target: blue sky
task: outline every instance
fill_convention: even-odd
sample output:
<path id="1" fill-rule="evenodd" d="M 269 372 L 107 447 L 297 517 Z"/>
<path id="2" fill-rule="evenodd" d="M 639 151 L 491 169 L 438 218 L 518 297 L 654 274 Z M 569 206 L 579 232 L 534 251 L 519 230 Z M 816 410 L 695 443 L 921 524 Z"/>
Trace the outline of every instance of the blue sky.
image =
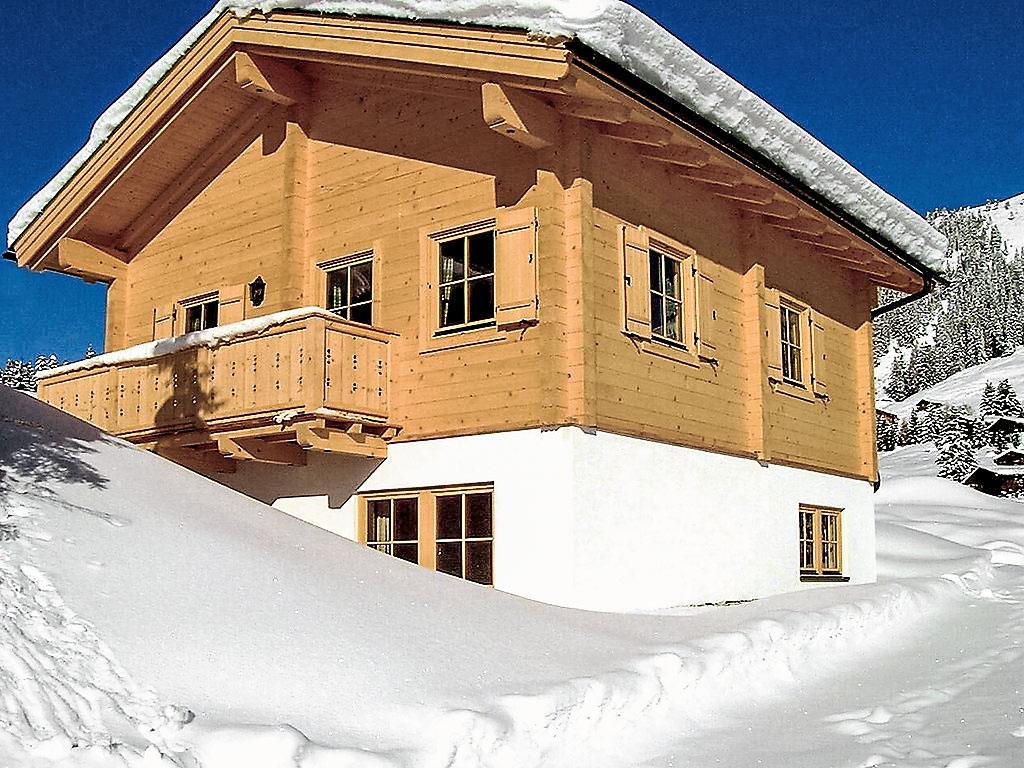
<path id="1" fill-rule="evenodd" d="M 941 206 L 952 208 L 1008 197 L 1024 191 L 1024 90 L 1018 81 L 1024 65 L 1019 2 L 890 1 L 874 0 L 833 3 L 696 0 L 675 3 L 646 1 L 634 3 L 711 61 L 783 111 L 891 193 L 921 213 Z M 6 107 L 0 122 L 0 219 L 4 222 L 84 144 L 93 120 L 209 9 L 213 0 L 176 0 L 160 3 L 125 0 L 67 0 L 61 3 L 12 5 L 4 11 L 4 45 L 0 47 L 0 102 Z M 59 275 L 33 274 L 0 262 L 0 361 L 53 352 L 64 359 L 80 359 L 89 344 L 102 348 L 104 288 Z"/>

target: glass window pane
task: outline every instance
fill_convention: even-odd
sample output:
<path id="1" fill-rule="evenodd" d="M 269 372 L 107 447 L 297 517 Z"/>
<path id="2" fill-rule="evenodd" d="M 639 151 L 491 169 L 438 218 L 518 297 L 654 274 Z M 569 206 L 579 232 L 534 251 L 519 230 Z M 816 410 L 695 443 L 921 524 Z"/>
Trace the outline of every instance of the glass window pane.
<path id="1" fill-rule="evenodd" d="M 370 301 L 372 296 L 372 262 L 367 262 L 355 265 L 350 268 L 350 290 L 349 303 L 353 304 Z"/>
<path id="2" fill-rule="evenodd" d="M 397 543 L 393 545 L 393 555 L 398 558 L 414 564 L 418 562 L 418 545 L 414 543 Z"/>
<path id="3" fill-rule="evenodd" d="M 491 493 L 478 493 L 474 494 L 467 494 L 465 498 L 466 510 L 466 538 L 480 538 L 492 536 L 492 498 Z"/>
<path id="4" fill-rule="evenodd" d="M 440 243 L 440 283 L 445 283 L 463 279 L 465 274 L 464 263 L 464 239 L 456 239 Z"/>
<path id="5" fill-rule="evenodd" d="M 369 542 L 389 541 L 391 537 L 391 527 L 390 502 L 386 500 L 370 501 L 368 513 L 367 538 Z"/>
<path id="6" fill-rule="evenodd" d="M 440 572 L 460 577 L 463 575 L 462 566 L 462 542 L 458 541 L 456 542 L 439 542 L 436 546 L 436 570 Z"/>
<path id="7" fill-rule="evenodd" d="M 681 265 L 677 260 L 666 257 L 664 269 L 665 269 L 664 292 L 666 295 L 674 298 L 681 298 L 681 283 L 680 279 Z"/>
<path id="8" fill-rule="evenodd" d="M 662 265 L 663 259 L 662 255 L 654 251 L 650 251 L 650 291 L 662 292 Z"/>
<path id="9" fill-rule="evenodd" d="M 333 271 L 328 273 L 327 292 L 327 308 L 333 310 L 344 307 L 348 304 L 348 289 L 347 270 L 342 269 Z"/>
<path id="10" fill-rule="evenodd" d="M 681 304 L 673 299 L 665 298 L 665 314 L 664 335 L 668 338 L 678 341 L 682 341 L 682 319 Z"/>
<path id="11" fill-rule="evenodd" d="M 482 584 L 489 585 L 493 584 L 492 571 L 492 541 L 468 541 L 466 545 L 466 569 L 465 576 L 467 580 Z"/>
<path id="12" fill-rule="evenodd" d="M 652 292 L 651 297 L 651 317 L 652 333 L 658 335 L 665 335 L 664 320 L 664 313 L 663 296 Z"/>
<path id="13" fill-rule="evenodd" d="M 467 237 L 467 245 L 470 277 L 494 273 L 494 231 L 488 231 Z"/>
<path id="14" fill-rule="evenodd" d="M 399 541 L 414 541 L 418 539 L 418 499 L 411 498 L 409 499 L 395 499 L 394 504 L 394 540 Z"/>
<path id="15" fill-rule="evenodd" d="M 493 292 L 493 277 L 470 280 L 467 284 L 469 296 L 469 311 L 468 322 L 474 322 L 493 318 L 495 314 Z"/>
<path id="16" fill-rule="evenodd" d="M 385 554 L 391 554 L 391 543 L 369 543 L 370 548 Z"/>
<path id="17" fill-rule="evenodd" d="M 440 326 L 445 327 L 465 324 L 464 283 L 458 283 L 453 285 L 442 287 L 440 293 Z"/>
<path id="18" fill-rule="evenodd" d="M 462 514 L 462 494 L 458 495 L 438 496 L 436 502 L 437 539 L 458 539 L 463 537 Z"/>
<path id="19" fill-rule="evenodd" d="M 370 325 L 372 320 L 372 305 L 370 303 L 352 306 L 349 311 L 349 319 L 355 322 Z"/>
<path id="20" fill-rule="evenodd" d="M 200 305 L 186 307 L 185 331 L 190 332 L 197 331 L 202 329 L 202 310 Z"/>
<path id="21" fill-rule="evenodd" d="M 215 300 L 204 305 L 204 321 L 203 328 L 205 329 L 214 327 L 218 325 L 218 314 L 219 304 Z"/>

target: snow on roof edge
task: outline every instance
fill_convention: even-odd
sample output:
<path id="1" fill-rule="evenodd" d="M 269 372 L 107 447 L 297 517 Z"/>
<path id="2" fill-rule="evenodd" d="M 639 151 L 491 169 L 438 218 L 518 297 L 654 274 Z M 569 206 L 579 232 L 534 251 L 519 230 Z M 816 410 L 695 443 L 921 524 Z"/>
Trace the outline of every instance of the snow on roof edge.
<path id="1" fill-rule="evenodd" d="M 524 29 L 532 33 L 574 38 L 718 126 L 898 248 L 926 272 L 945 273 L 946 238 L 911 209 L 878 186 L 794 122 L 699 55 L 648 16 L 620 0 L 517 0 L 513 3 L 490 0 L 221 0 L 96 120 L 87 142 L 66 165 L 14 215 L 7 228 L 9 248 L 160 80 L 225 10 L 241 18 L 255 11 L 300 10 L 330 14 L 441 21 L 471 25 Z"/>

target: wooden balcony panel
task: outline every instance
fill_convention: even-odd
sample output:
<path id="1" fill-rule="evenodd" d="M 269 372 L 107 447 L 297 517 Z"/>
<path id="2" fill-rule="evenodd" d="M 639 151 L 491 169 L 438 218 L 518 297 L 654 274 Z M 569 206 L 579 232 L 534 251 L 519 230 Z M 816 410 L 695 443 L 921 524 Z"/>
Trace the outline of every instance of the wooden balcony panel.
<path id="1" fill-rule="evenodd" d="M 276 418 L 287 412 L 292 419 L 329 418 L 343 424 L 367 426 L 374 434 L 393 436 L 397 429 L 389 420 L 390 339 L 395 335 L 314 312 L 246 333 L 244 324 L 234 324 L 240 329 L 236 336 L 229 325 L 219 329 L 222 338 L 213 345 L 196 344 L 147 358 L 116 354 L 107 365 L 99 357 L 89 367 L 60 372 L 40 380 L 39 397 L 118 436 L 148 445 L 164 436 L 201 432 L 214 435 L 231 433 L 231 440 L 274 427 Z M 223 441 L 232 456 L 245 458 L 263 445 Z M 316 450 L 316 442 L 302 446 Z"/>

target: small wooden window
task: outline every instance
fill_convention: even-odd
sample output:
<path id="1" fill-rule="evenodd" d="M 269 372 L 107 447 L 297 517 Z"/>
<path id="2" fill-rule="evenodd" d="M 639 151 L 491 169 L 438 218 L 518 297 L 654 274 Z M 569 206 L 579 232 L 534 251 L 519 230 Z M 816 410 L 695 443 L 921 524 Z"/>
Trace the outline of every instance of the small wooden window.
<path id="1" fill-rule="evenodd" d="M 184 332 L 189 333 L 212 328 L 218 326 L 219 306 L 219 301 L 216 297 L 208 300 L 186 303 L 182 302 L 185 313 Z"/>
<path id="2" fill-rule="evenodd" d="M 780 303 L 780 325 L 782 376 L 784 381 L 792 384 L 803 385 L 804 381 L 803 349 L 804 345 L 802 330 L 806 311 L 784 301 Z"/>
<path id="3" fill-rule="evenodd" d="M 842 553 L 841 510 L 823 507 L 801 506 L 799 510 L 800 548 L 799 563 L 801 576 L 819 576 L 840 575 L 842 571 Z"/>
<path id="4" fill-rule="evenodd" d="M 469 486 L 406 491 L 361 497 L 363 526 L 359 536 L 368 546 L 381 552 L 451 575 L 485 585 L 493 585 L 493 486 Z"/>
<path id="5" fill-rule="evenodd" d="M 471 328 L 493 323 L 495 316 L 494 285 L 495 279 L 495 263 L 494 230 L 489 230 L 439 242 L 439 299 L 438 304 L 439 314 L 438 327 L 443 330 Z"/>
<path id="6" fill-rule="evenodd" d="M 413 563 L 418 563 L 418 543 L 419 537 L 418 502 L 417 496 L 402 498 L 375 499 L 368 502 L 366 531 L 367 545 L 376 550 Z"/>
<path id="7" fill-rule="evenodd" d="M 372 324 L 373 268 L 372 259 L 364 258 L 327 271 L 326 305 L 328 310 L 348 320 L 368 325 Z"/>
<path id="8" fill-rule="evenodd" d="M 652 335 L 680 344 L 686 345 L 686 336 L 684 332 L 684 261 L 652 248 L 649 252 L 650 276 L 650 310 Z"/>

